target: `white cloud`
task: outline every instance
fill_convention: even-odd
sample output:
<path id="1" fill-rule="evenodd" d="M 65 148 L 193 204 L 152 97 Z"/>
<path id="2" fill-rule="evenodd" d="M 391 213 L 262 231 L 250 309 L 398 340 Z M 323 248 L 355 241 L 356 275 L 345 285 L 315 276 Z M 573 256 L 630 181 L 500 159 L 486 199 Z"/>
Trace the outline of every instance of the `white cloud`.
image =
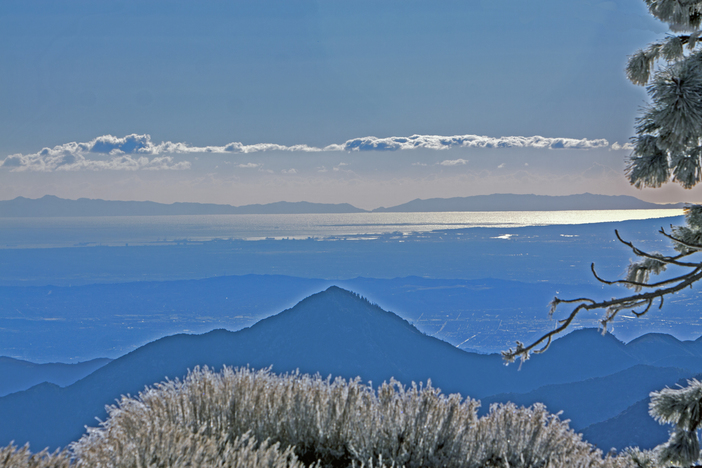
<path id="1" fill-rule="evenodd" d="M 283 169 L 281 172 L 285 174 L 297 174 L 297 170 L 293 168 L 287 170 Z"/>
<path id="2" fill-rule="evenodd" d="M 462 159 L 458 159 L 454 160 L 445 160 L 438 163 L 437 164 L 444 166 L 449 166 L 464 165 L 468 163 L 468 160 Z"/>
<path id="3" fill-rule="evenodd" d="M 257 168 L 261 166 L 261 164 L 260 164 L 249 162 L 250 163 L 242 164 L 238 164 L 237 167 L 242 168 Z"/>
<path id="4" fill-rule="evenodd" d="M 73 154 L 69 153 L 63 154 L 38 154 L 24 155 L 19 154 L 6 157 L 0 166 L 8 168 L 12 171 L 37 171 L 44 172 L 90 170 L 96 171 L 105 170 L 183 170 L 191 168 L 191 163 L 187 161 L 175 162 L 172 156 L 159 156 L 151 158 L 144 156 L 117 154 L 113 155 L 106 159 L 90 159 L 79 153 Z"/>
<path id="5" fill-rule="evenodd" d="M 497 166 L 499 170 L 500 169 L 501 169 L 505 167 L 505 163 L 501 163 L 501 164 Z"/>
<path id="6" fill-rule="evenodd" d="M 306 145 L 295 145 L 289 146 L 267 143 L 245 145 L 239 141 L 220 146 L 194 146 L 184 142 L 174 142 L 168 141 L 155 144 L 149 135 L 131 134 L 121 138 L 110 135 L 100 136 L 88 142 L 74 142 L 43 149 L 37 153 L 10 155 L 0 162 L 0 166 L 13 171 L 46 171 L 101 170 L 166 170 L 189 169 L 192 165 L 187 161 L 175 162 L 168 154 L 197 154 L 206 153 L 229 154 L 245 154 L 274 151 L 302 152 L 371 151 L 395 151 L 417 149 L 445 150 L 452 148 L 501 148 L 590 149 L 609 147 L 609 143 L 603 139 L 588 140 L 584 139 L 509 136 L 497 138 L 473 135 L 444 136 L 430 135 L 413 135 L 409 137 L 390 137 L 386 138 L 368 137 L 349 140 L 341 144 L 334 144 L 324 147 L 314 147 Z M 465 160 L 453 160 L 458 162 L 445 161 L 439 164 L 446 165 L 465 164 Z M 624 146 L 614 143 L 612 149 L 630 149 L 630 143 Z M 238 167 L 255 167 L 247 164 Z"/>
<path id="7" fill-rule="evenodd" d="M 585 139 L 557 138 L 547 138 L 539 136 L 526 137 L 516 136 L 501 137 L 497 138 L 484 136 L 470 135 L 444 136 L 430 135 L 413 135 L 409 137 L 392 137 L 386 138 L 368 137 L 349 140 L 342 145 L 331 145 L 324 149 L 338 148 L 349 151 L 392 151 L 422 148 L 426 149 L 443 150 L 457 147 L 470 148 L 503 148 L 510 147 L 523 148 L 527 147 L 551 149 L 588 149 L 608 147 L 609 143 L 604 139 L 591 140 Z"/>
<path id="8" fill-rule="evenodd" d="M 624 145 L 620 145 L 617 141 L 611 145 L 611 149 L 616 151 L 617 150 L 633 150 L 635 146 L 631 143 L 625 143 Z"/>

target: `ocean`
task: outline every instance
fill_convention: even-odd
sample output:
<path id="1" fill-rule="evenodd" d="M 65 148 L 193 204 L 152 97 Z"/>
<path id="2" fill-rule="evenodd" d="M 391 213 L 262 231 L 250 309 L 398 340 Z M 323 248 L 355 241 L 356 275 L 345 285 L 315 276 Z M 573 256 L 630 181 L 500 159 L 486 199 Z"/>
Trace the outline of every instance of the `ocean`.
<path id="1" fill-rule="evenodd" d="M 274 239 L 365 240 L 392 233 L 410 234 L 477 227 L 515 227 L 584 224 L 660 218 L 682 215 L 682 209 L 658 209 L 652 210 L 544 211 L 494 212 L 372 213 L 333 214 L 223 215 L 69 217 L 0 218 L 0 248 L 39 248 L 99 245 L 153 245 L 182 242 L 202 242 L 217 239 L 253 240 Z"/>

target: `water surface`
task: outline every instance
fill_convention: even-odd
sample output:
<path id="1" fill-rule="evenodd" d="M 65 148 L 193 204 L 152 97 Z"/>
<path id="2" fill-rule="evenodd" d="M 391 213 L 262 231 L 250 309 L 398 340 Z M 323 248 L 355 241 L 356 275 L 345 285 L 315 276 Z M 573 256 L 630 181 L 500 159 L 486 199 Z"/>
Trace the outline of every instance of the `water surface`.
<path id="1" fill-rule="evenodd" d="M 271 239 L 366 239 L 389 233 L 419 233 L 441 230 L 480 227 L 515 227 L 583 224 L 659 218 L 682 215 L 682 209 L 657 209 L 653 210 L 633 210 L 477 212 L 385 213 L 304 214 L 280 214 L 143 216 L 78 217 L 24 218 L 0 218 L 0 248 L 26 247 L 59 247 L 95 245 L 155 244 L 187 241 L 196 242 L 218 239 L 243 239 L 248 240 Z"/>

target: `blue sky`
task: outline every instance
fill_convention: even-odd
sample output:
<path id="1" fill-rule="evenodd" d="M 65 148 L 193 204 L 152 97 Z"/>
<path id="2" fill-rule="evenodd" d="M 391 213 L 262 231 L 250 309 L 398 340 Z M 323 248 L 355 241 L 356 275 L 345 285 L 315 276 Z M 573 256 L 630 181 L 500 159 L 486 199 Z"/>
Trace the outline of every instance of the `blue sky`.
<path id="1" fill-rule="evenodd" d="M 636 112 L 645 102 L 645 91 L 626 82 L 623 71 L 627 55 L 666 33 L 666 28 L 648 15 L 642 0 L 591 1 L 587 0 L 475 0 L 173 1 L 2 1 L 0 8 L 0 145 L 0 199 L 43 195 L 163 201 L 197 201 L 239 204 L 281 201 L 349 202 L 368 208 L 422 198 L 505 192 L 552 194 L 582 193 L 633 194 L 652 201 L 702 200 L 698 190 L 635 191 L 626 184 L 622 171 L 626 149 L 619 149 L 632 134 Z M 437 136 L 471 136 L 446 145 Z M 414 135 L 421 143 L 410 149 L 401 140 Z"/>

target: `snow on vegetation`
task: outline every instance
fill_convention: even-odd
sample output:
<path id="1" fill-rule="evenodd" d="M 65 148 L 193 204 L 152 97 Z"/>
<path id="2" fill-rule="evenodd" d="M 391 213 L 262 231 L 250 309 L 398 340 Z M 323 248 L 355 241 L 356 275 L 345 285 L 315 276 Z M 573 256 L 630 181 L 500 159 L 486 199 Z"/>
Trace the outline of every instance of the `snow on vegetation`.
<path id="1" fill-rule="evenodd" d="M 406 388 L 395 380 L 374 389 L 356 379 L 350 381 L 295 374 L 279 376 L 267 370 L 225 368 L 220 372 L 196 368 L 182 381 L 168 381 L 146 389 L 135 398 L 127 397 L 108 409 L 109 418 L 62 452 L 31 454 L 27 447 L 19 449 L 12 445 L 0 450 L 0 467 L 183 467 L 187 466 L 232 467 L 374 466 L 439 467 L 645 467 L 646 454 L 634 451 L 615 456 L 603 456 L 602 452 L 581 439 L 557 415 L 549 414 L 543 405 L 521 408 L 511 404 L 491 406 L 490 414 L 477 418 L 478 401 L 455 394 L 447 396 L 429 384 Z"/>

